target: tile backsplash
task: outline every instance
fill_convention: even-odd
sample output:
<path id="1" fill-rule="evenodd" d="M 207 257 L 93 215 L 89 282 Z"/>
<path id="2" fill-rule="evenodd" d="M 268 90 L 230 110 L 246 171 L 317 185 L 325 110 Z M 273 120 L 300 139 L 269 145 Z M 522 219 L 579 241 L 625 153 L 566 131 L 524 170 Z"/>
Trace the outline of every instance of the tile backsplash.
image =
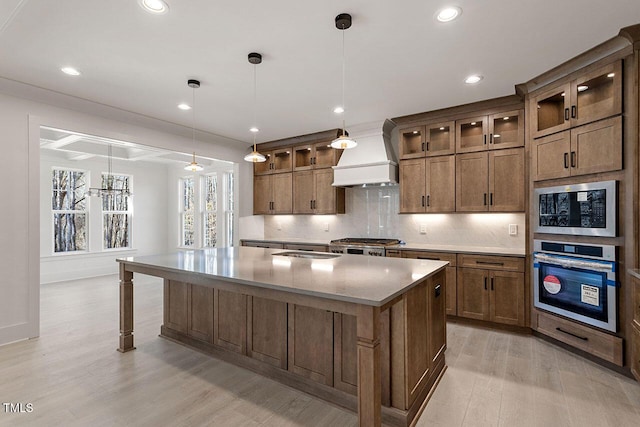
<path id="1" fill-rule="evenodd" d="M 346 188 L 346 214 L 338 215 L 277 215 L 264 217 L 264 238 L 269 239 L 303 238 L 312 241 L 325 241 L 346 237 L 368 237 L 399 238 L 407 242 L 444 245 L 484 246 L 523 249 L 525 245 L 525 213 L 461 213 L 439 214 L 399 214 L 399 186 L 386 187 Z M 517 225 L 517 236 L 509 235 L 509 224 Z M 425 230 L 425 234 L 420 233 L 421 228 Z"/>

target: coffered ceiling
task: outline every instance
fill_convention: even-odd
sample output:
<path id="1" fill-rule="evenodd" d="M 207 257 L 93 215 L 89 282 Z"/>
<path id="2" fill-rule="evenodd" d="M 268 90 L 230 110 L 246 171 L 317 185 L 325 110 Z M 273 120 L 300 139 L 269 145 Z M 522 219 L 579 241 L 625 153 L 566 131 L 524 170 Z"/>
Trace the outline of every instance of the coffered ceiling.
<path id="1" fill-rule="evenodd" d="M 263 63 L 257 66 L 259 142 L 340 127 L 342 118 L 332 111 L 340 103 L 342 33 L 334 27 L 334 17 L 341 12 L 353 14 L 353 27 L 345 32 L 347 126 L 436 109 L 514 93 L 515 86 L 616 35 L 621 27 L 640 23 L 640 9 L 637 0 L 537 0 L 533 1 L 463 0 L 454 2 L 464 10 L 460 18 L 447 24 L 436 22 L 434 15 L 447 1 L 413 0 L 346 0 L 302 1 L 296 0 L 252 1 L 168 0 L 169 13 L 153 16 L 142 9 L 137 0 L 1 0 L 0 5 L 0 77 L 13 80 L 189 127 L 192 123 L 192 112 L 176 108 L 180 102 L 192 103 L 192 90 L 186 85 L 187 78 L 198 78 L 203 85 L 195 91 L 195 121 L 198 129 L 238 140 L 240 145 L 251 141 L 250 127 L 253 123 L 253 66 L 247 62 L 247 53 L 255 51 L 263 54 Z M 465 85 L 464 78 L 475 72 L 485 77 L 477 86 Z M 83 73 L 75 78 L 59 72 L 61 67 L 74 66 Z"/>

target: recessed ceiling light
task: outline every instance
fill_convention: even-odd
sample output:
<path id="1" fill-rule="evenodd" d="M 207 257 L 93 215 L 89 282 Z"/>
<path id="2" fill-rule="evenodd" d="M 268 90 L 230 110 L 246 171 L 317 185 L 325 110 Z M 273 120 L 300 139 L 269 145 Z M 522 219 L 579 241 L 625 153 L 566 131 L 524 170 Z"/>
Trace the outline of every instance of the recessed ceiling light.
<path id="1" fill-rule="evenodd" d="M 250 130 L 250 132 L 256 133 L 260 131 L 259 130 L 258 128 L 254 126 L 255 127 L 251 127 Z"/>
<path id="2" fill-rule="evenodd" d="M 182 110 L 190 110 L 192 107 L 189 105 L 185 103 L 182 103 L 177 106 L 177 107 Z"/>
<path id="3" fill-rule="evenodd" d="M 68 75 L 75 76 L 79 76 L 81 73 L 76 69 L 72 67 L 64 67 L 60 70 L 64 73 Z"/>
<path id="4" fill-rule="evenodd" d="M 169 6 L 165 1 L 161 0 L 139 0 L 141 7 L 145 10 L 151 13 L 158 14 L 163 14 L 168 12 Z"/>
<path id="5" fill-rule="evenodd" d="M 462 12 L 462 8 L 455 6 L 450 6 L 442 9 L 437 13 L 436 19 L 440 22 L 449 22 L 457 18 Z"/>
<path id="6" fill-rule="evenodd" d="M 473 84 L 477 83 L 483 79 L 483 76 L 479 75 L 470 75 L 465 79 L 465 83 L 468 84 Z"/>
<path id="7" fill-rule="evenodd" d="M 334 108 L 333 112 L 337 114 L 340 114 L 344 112 L 344 108 L 340 106 L 338 106 Z"/>
<path id="8" fill-rule="evenodd" d="M 609 78 L 613 78 L 615 75 L 615 73 L 610 73 L 606 76 Z"/>
<path id="9" fill-rule="evenodd" d="M 585 85 L 581 85 L 577 87 L 577 90 L 580 92 L 584 91 L 588 89 L 588 86 Z"/>

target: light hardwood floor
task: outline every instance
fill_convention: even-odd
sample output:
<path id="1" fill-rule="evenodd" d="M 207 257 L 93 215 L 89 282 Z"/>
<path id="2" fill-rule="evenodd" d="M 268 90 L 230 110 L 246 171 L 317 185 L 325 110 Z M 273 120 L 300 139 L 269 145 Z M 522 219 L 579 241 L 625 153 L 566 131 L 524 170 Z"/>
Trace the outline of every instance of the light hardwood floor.
<path id="1" fill-rule="evenodd" d="M 158 337 L 162 316 L 162 282 L 158 279 L 137 275 L 135 279 L 135 333 L 137 350 L 123 355 L 115 351 L 118 339 L 118 285 L 114 276 L 42 286 L 41 337 L 0 347 L 0 403 L 33 403 L 33 413 L 7 414 L 0 405 L 0 426 L 274 426 L 356 426 L 356 415 L 288 387 Z M 448 324 L 447 371 L 419 421 L 417 426 L 640 426 L 640 384 L 534 337 L 454 324 Z"/>

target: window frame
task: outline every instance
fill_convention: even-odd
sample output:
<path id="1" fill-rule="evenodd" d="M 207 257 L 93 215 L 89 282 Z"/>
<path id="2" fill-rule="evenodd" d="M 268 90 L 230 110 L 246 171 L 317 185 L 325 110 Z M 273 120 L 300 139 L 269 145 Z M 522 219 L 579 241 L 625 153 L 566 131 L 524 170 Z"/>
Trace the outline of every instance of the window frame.
<path id="1" fill-rule="evenodd" d="M 201 180 L 200 209 L 202 240 L 202 248 L 212 248 L 219 247 L 220 239 L 219 226 L 219 201 L 220 195 L 219 188 L 219 174 L 216 170 L 202 175 Z M 216 218 L 215 232 L 216 238 L 215 244 L 212 246 L 207 245 L 207 214 L 210 212 L 214 213 Z M 206 182 L 209 177 L 215 177 L 215 210 L 207 210 L 207 186 Z"/>
<path id="2" fill-rule="evenodd" d="M 50 193 L 49 206 L 51 214 L 51 227 L 52 256 L 69 256 L 80 255 L 90 253 L 90 200 L 87 192 L 90 185 L 90 171 L 85 169 L 75 168 L 70 167 L 52 166 L 51 169 Z M 84 174 L 85 180 L 84 184 L 85 188 L 85 210 L 57 210 L 53 208 L 53 202 L 55 190 L 53 187 L 53 174 L 57 171 L 80 172 Z M 83 214 L 85 218 L 85 228 L 84 233 L 85 249 L 70 251 L 56 251 L 56 236 L 55 215 L 58 214 Z"/>
<path id="3" fill-rule="evenodd" d="M 179 232 L 178 241 L 178 248 L 187 248 L 192 249 L 196 248 L 197 233 L 196 220 L 196 210 L 195 205 L 197 201 L 196 196 L 196 175 L 183 175 L 178 180 L 178 195 L 179 199 L 178 208 L 179 213 L 178 217 L 179 221 L 178 232 Z M 184 239 L 185 224 L 184 220 L 185 216 L 188 212 L 185 208 L 185 200 L 184 187 L 183 183 L 187 180 L 192 180 L 193 192 L 192 214 L 193 218 L 193 240 L 191 245 L 186 245 Z"/>
<path id="4" fill-rule="evenodd" d="M 102 251 L 108 252 L 112 251 L 133 250 L 133 211 L 132 198 L 128 196 L 127 205 L 127 211 L 104 211 L 103 199 L 100 200 L 101 220 L 101 229 Z M 105 247 L 105 215 L 110 214 L 127 214 L 128 236 L 128 246 L 109 248 Z M 128 177 L 128 189 L 131 194 L 133 194 L 133 174 L 117 173 L 112 172 L 111 175 L 114 176 Z M 101 176 L 100 184 L 103 188 L 103 178 L 110 174 L 107 172 L 102 172 Z"/>

